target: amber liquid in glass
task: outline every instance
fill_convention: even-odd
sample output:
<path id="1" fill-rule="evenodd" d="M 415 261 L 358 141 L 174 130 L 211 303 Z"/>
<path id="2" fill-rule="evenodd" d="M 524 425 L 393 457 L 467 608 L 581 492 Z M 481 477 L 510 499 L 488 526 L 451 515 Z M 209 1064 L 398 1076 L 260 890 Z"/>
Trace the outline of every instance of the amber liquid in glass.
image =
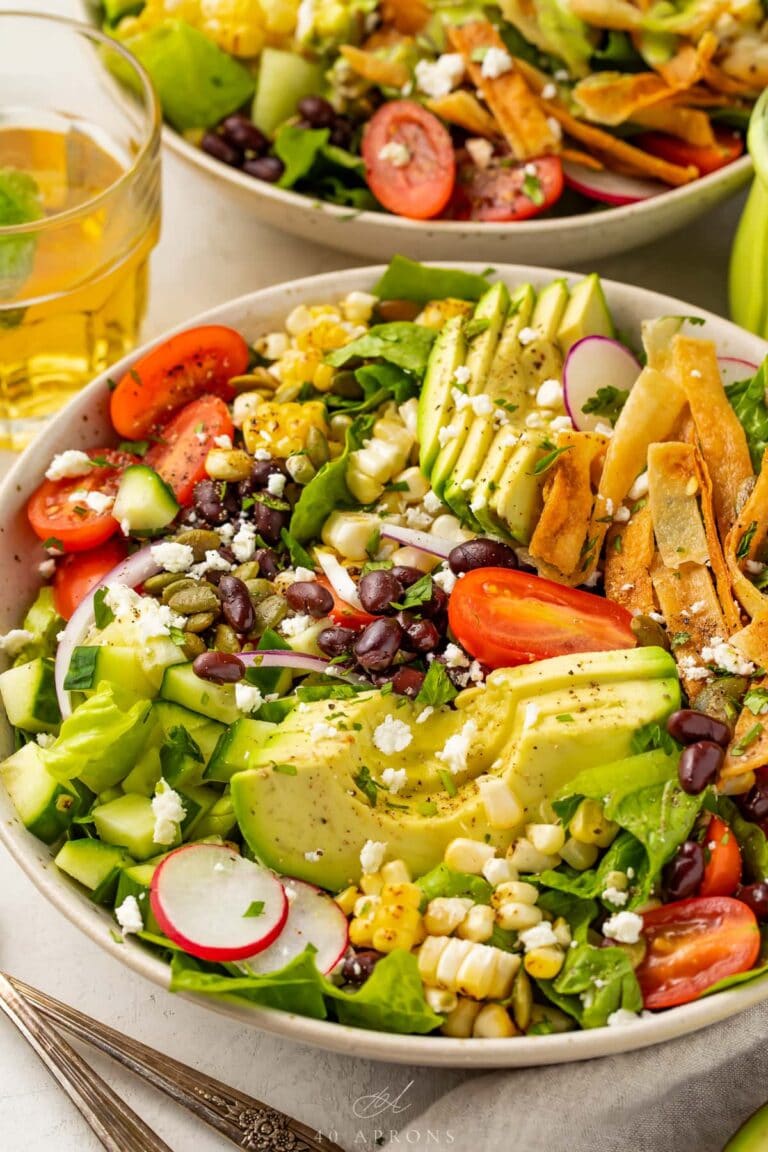
<path id="1" fill-rule="evenodd" d="M 135 346 L 146 305 L 148 256 L 157 239 L 159 216 L 157 201 L 137 204 L 129 190 L 76 215 L 71 221 L 50 219 L 86 204 L 114 185 L 126 168 L 85 123 L 71 122 L 53 128 L 0 126 L 0 169 L 11 168 L 30 175 L 37 182 L 44 215 L 50 222 L 24 243 L 33 245 L 22 265 L 25 273 L 0 282 L 0 448 L 22 448 L 43 422 L 94 376 Z M 0 245 L 18 243 L 13 237 L 0 238 Z M 146 215 L 137 228 L 136 213 Z"/>

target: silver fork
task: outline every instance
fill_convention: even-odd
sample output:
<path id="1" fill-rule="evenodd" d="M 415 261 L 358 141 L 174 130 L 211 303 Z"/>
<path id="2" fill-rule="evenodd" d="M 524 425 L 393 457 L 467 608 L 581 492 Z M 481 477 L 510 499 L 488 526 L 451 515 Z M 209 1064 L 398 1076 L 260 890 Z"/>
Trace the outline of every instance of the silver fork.
<path id="1" fill-rule="evenodd" d="M 114 1059 L 228 1138 L 239 1147 L 250 1152 L 344 1152 L 339 1146 L 304 1124 L 229 1086 L 161 1053 L 62 1003 L 15 978 L 6 979 L 0 975 L 19 1001 L 24 999 L 49 1021 Z M 129 1145 L 130 1152 L 153 1152 L 166 1149 L 166 1145 L 159 1143 L 146 1145 L 136 1143 Z"/>

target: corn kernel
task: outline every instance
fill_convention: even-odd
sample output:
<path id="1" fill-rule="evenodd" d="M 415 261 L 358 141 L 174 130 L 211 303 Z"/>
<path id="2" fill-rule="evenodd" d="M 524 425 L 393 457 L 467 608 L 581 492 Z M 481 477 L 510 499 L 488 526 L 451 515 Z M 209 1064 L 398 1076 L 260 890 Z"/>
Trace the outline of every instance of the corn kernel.
<path id="1" fill-rule="evenodd" d="M 296 306 L 287 316 L 285 322 L 285 328 L 288 333 L 293 336 L 297 336 L 312 326 L 314 322 L 314 318 L 309 308 L 305 305 L 301 304 Z"/>
<path id="2" fill-rule="evenodd" d="M 332 387 L 334 376 L 334 370 L 332 366 L 325 363 L 320 363 L 316 369 L 313 376 L 312 382 L 316 390 L 322 392 L 329 391 Z"/>
<path id="3" fill-rule="evenodd" d="M 337 894 L 334 898 L 337 904 L 348 917 L 352 915 L 359 896 L 359 890 L 354 886 L 350 886 Z"/>
<path id="4" fill-rule="evenodd" d="M 480 1000 L 487 999 L 493 986 L 496 970 L 498 949 L 481 944 L 468 942 L 470 949 L 460 964 L 456 977 L 456 987 L 458 992 L 468 995 Z"/>
<path id="5" fill-rule="evenodd" d="M 451 841 L 445 850 L 444 857 L 445 864 L 453 870 L 476 875 L 480 875 L 486 862 L 495 856 L 495 848 L 488 844 L 460 837 Z"/>
<path id="6" fill-rule="evenodd" d="M 536 850 L 546 855 L 555 855 L 559 853 L 565 843 L 565 832 L 561 824 L 529 824 L 526 828 L 526 837 Z"/>
<path id="7" fill-rule="evenodd" d="M 428 904 L 424 914 L 424 924 L 427 931 L 430 935 L 449 936 L 454 932 L 465 918 L 471 905 L 471 901 L 458 898 L 437 897 Z"/>
<path id="8" fill-rule="evenodd" d="M 558 943 L 561 947 L 566 948 L 570 946 L 572 940 L 572 936 L 569 924 L 563 917 L 559 917 L 553 922 L 552 929 Z"/>
<path id="9" fill-rule="evenodd" d="M 508 901 L 503 903 L 496 910 L 496 920 L 500 927 L 507 930 L 523 931 L 540 923 L 544 915 L 538 907 L 519 902 Z"/>
<path id="10" fill-rule="evenodd" d="M 235 397 L 232 406 L 232 416 L 235 427 L 241 428 L 249 417 L 253 416 L 259 407 L 263 403 L 264 397 L 257 391 L 250 391 L 241 393 Z"/>
<path id="11" fill-rule="evenodd" d="M 360 888 L 363 893 L 370 895 L 380 895 L 384 885 L 384 880 L 380 871 L 375 873 L 365 873 L 361 876 L 360 883 Z"/>
<path id="12" fill-rule="evenodd" d="M 489 940 L 493 932 L 495 921 L 494 911 L 490 906 L 482 905 L 474 905 L 469 911 L 456 929 L 456 934 L 460 938 L 483 943 Z"/>
<path id="13" fill-rule="evenodd" d="M 523 881 L 506 881 L 498 886 L 491 897 L 491 904 L 495 909 L 503 903 L 513 901 L 533 906 L 538 902 L 539 891 L 536 886 Z"/>
<path id="14" fill-rule="evenodd" d="M 454 989 L 458 988 L 458 974 L 462 963 L 468 955 L 472 948 L 471 942 L 451 938 L 443 938 L 444 945 L 437 964 L 436 979 L 438 985 Z"/>
<path id="15" fill-rule="evenodd" d="M 495 887 L 503 883 L 518 879 L 515 869 L 511 865 L 508 860 L 494 857 L 486 862 L 483 867 L 482 874 L 489 884 Z"/>
<path id="16" fill-rule="evenodd" d="M 496 970 L 487 996 L 492 999 L 506 999 L 511 993 L 514 981 L 521 969 L 521 959 L 519 955 L 501 950 L 496 948 L 497 956 Z"/>
<path id="17" fill-rule="evenodd" d="M 628 888 L 628 877 L 625 872 L 618 870 L 608 871 L 603 882 L 605 888 L 614 888 L 620 891 L 626 891 Z"/>
<path id="18" fill-rule="evenodd" d="M 413 567 L 424 572 L 429 572 L 440 563 L 440 558 L 410 546 L 405 546 L 395 550 L 390 557 L 393 564 L 402 566 Z"/>
<path id="19" fill-rule="evenodd" d="M 371 894 L 359 896 L 355 902 L 353 908 L 353 913 L 356 918 L 371 918 L 380 901 L 380 896 Z"/>
<path id="20" fill-rule="evenodd" d="M 593 844 L 586 844 L 569 837 L 561 850 L 560 856 L 569 866 L 579 871 L 583 871 L 592 867 L 595 863 L 599 854 L 597 846 Z"/>
<path id="21" fill-rule="evenodd" d="M 527 973 L 535 979 L 553 979 L 560 971 L 564 962 L 564 954 L 560 949 L 554 946 L 544 946 L 527 952 L 524 959 L 524 966 Z"/>
<path id="22" fill-rule="evenodd" d="M 524 811 L 516 796 L 505 780 L 495 777 L 489 777 L 477 780 L 481 803 L 484 808 L 490 826 L 495 829 L 506 830 L 519 826 L 522 822 L 524 815 Z"/>
<path id="23" fill-rule="evenodd" d="M 345 319 L 355 324 L 365 324 L 370 320 L 372 312 L 378 301 L 377 297 L 371 294 L 359 291 L 352 291 L 340 302 L 341 311 Z"/>
<path id="24" fill-rule="evenodd" d="M 388 885 L 399 884 L 409 884 L 411 881 L 411 874 L 405 862 L 401 859 L 397 859 L 386 863 L 382 867 L 380 873 L 384 883 Z"/>
<path id="25" fill-rule="evenodd" d="M 351 944 L 356 947 L 367 948 L 373 948 L 373 941 L 372 920 L 365 918 L 359 918 L 351 921 L 349 928 L 349 939 Z"/>
<path id="26" fill-rule="evenodd" d="M 207 454 L 205 464 L 205 471 L 211 479 L 225 481 L 237 481 L 244 480 L 250 477 L 253 466 L 253 459 L 244 451 L 237 449 L 229 449 L 213 448 Z"/>
<path id="27" fill-rule="evenodd" d="M 322 541 L 347 560 L 364 562 L 367 558 L 366 547 L 370 540 L 373 532 L 380 527 L 379 517 L 369 513 L 333 512 L 328 518 L 322 528 Z"/>
<path id="28" fill-rule="evenodd" d="M 401 494 L 406 504 L 419 504 L 429 490 L 429 483 L 417 465 L 407 468 L 394 477 L 394 481 L 399 485 L 404 485 L 408 486 Z"/>
<path id="29" fill-rule="evenodd" d="M 356 458 L 358 454 L 353 452 L 349 456 L 345 478 L 347 487 L 352 495 L 359 503 L 368 505 L 377 501 L 383 492 L 386 479 L 382 480 L 373 477 L 361 469 Z"/>
<path id="30" fill-rule="evenodd" d="M 533 1002 L 533 996 L 531 982 L 524 968 L 522 966 L 518 971 L 513 984 L 511 996 L 511 1009 L 515 1022 L 519 1029 L 524 1031 L 529 1024 Z"/>
<path id="31" fill-rule="evenodd" d="M 433 1012 L 442 1015 L 448 1015 L 454 1010 L 458 1002 L 458 998 L 456 994 L 445 989 L 427 987 L 424 991 L 425 1000 Z"/>
<path id="32" fill-rule="evenodd" d="M 537 873 L 557 867 L 560 862 L 560 856 L 541 853 L 525 838 L 519 838 L 508 851 L 507 856 L 513 866 L 521 873 Z"/>
<path id="33" fill-rule="evenodd" d="M 337 319 L 330 317 L 326 319 L 319 318 L 307 329 L 298 334 L 296 338 L 296 347 L 301 350 L 318 350 L 322 352 L 329 352 L 339 348 L 350 342 L 350 332 Z"/>
<path id="34" fill-rule="evenodd" d="M 419 886 L 410 882 L 386 883 L 381 895 L 383 903 L 396 903 L 406 907 L 418 910 L 420 906 L 423 894 Z"/>
<path id="35" fill-rule="evenodd" d="M 492 1003 L 486 1003 L 481 1009 L 474 1021 L 472 1032 L 473 1037 L 493 1039 L 500 1038 L 508 1038 L 519 1034 L 508 1013 L 500 1004 Z"/>
<path id="36" fill-rule="evenodd" d="M 309 429 L 314 427 L 327 434 L 324 405 L 320 401 L 296 402 L 279 402 L 275 400 L 262 402 L 254 412 L 246 418 L 242 427 L 247 450 L 253 454 L 260 448 L 268 450 L 276 456 L 287 457 L 304 449 Z"/>
<path id="37" fill-rule="evenodd" d="M 444 327 L 448 320 L 456 316 L 469 316 L 472 310 L 472 306 L 469 302 L 455 298 L 446 297 L 444 299 L 429 301 L 418 315 L 416 322 L 423 326 L 438 329 Z"/>
<path id="38" fill-rule="evenodd" d="M 472 533 L 464 529 L 458 519 L 453 515 L 446 513 L 437 517 L 433 523 L 431 531 L 434 535 L 455 543 L 460 543 L 472 538 Z"/>
<path id="39" fill-rule="evenodd" d="M 459 998 L 456 1006 L 447 1016 L 440 1030 L 443 1035 L 454 1038 L 470 1038 L 476 1017 L 479 1013 L 481 1006 L 478 1002 L 467 998 Z"/>
<path id="40" fill-rule="evenodd" d="M 596 801 L 589 799 L 583 799 L 580 804 L 569 825 L 570 836 L 581 843 L 592 844 L 604 848 L 609 846 L 618 833 L 619 826 L 605 817 L 601 805 Z"/>

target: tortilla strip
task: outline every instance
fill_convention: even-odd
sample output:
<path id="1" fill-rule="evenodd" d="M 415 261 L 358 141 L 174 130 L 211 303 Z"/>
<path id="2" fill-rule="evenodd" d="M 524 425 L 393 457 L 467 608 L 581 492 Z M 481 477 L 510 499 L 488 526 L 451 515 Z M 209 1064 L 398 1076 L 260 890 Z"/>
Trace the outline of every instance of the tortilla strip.
<path id="1" fill-rule="evenodd" d="M 501 135 L 501 131 L 493 116 L 483 106 L 474 94 L 465 89 L 458 89 L 443 97 L 428 100 L 426 104 L 427 108 L 442 119 L 463 129 L 475 136 L 491 138 Z"/>
<path id="2" fill-rule="evenodd" d="M 577 164 L 595 171 L 599 171 L 604 170 L 604 164 L 595 156 L 575 148 L 563 147 L 561 153 L 562 160 Z"/>
<path id="3" fill-rule="evenodd" d="M 662 103 L 636 111 L 632 116 L 633 122 L 645 128 L 674 136 L 696 147 L 711 147 L 716 143 L 713 129 L 708 116 L 702 111 L 677 105 L 672 103 Z"/>
<path id="4" fill-rule="evenodd" d="M 695 450 L 692 445 L 676 442 L 652 443 L 648 450 L 649 503 L 658 551 L 666 568 L 677 569 L 684 563 L 706 564 L 709 559 L 708 545 L 698 504 L 699 483 L 695 459 Z"/>
<path id="5" fill-rule="evenodd" d="M 411 76 L 409 70 L 402 61 L 388 59 L 371 52 L 367 52 L 351 45 L 342 45 L 340 51 L 350 68 L 358 75 L 369 81 L 373 84 L 400 89 L 410 82 Z"/>
<path id="6" fill-rule="evenodd" d="M 703 667 L 700 656 L 700 648 L 711 643 L 714 638 L 726 636 L 726 626 L 709 570 L 705 566 L 697 564 L 684 564 L 676 570 L 667 569 L 658 557 L 651 572 L 654 589 L 664 618 L 667 633 L 679 639 L 673 651 L 688 698 L 693 701 L 707 682 L 707 678 L 701 676 L 699 670 Z M 692 605 L 696 606 L 697 612 L 689 611 Z"/>
<path id="7" fill-rule="evenodd" d="M 623 31 L 641 30 L 643 21 L 642 11 L 627 0 L 570 0 L 570 8 L 573 13 L 589 24 L 595 25 L 601 28 Z"/>
<path id="8" fill-rule="evenodd" d="M 714 33 L 707 31 L 701 37 L 696 45 L 685 44 L 668 62 L 658 65 L 658 71 L 669 86 L 676 89 L 689 89 L 704 77 L 705 69 L 717 50 L 718 40 Z"/>
<path id="9" fill-rule="evenodd" d="M 534 558 L 567 578 L 575 576 L 579 571 L 583 547 L 591 520 L 594 498 L 591 481 L 592 462 L 603 452 L 604 439 L 594 434 L 574 431 L 563 431 L 558 434 L 556 443 L 558 448 L 565 449 L 555 462 L 546 478 L 543 495 L 543 508 L 529 545 L 529 551 Z"/>
<path id="10" fill-rule="evenodd" d="M 730 638 L 730 642 L 744 658 L 763 668 L 768 664 L 768 611 L 760 616 L 755 617 L 747 626 L 733 634 Z"/>
<path id="11" fill-rule="evenodd" d="M 742 564 L 748 560 L 754 560 L 762 548 L 768 534 L 768 449 L 764 454 L 761 469 L 751 493 L 741 509 L 725 541 L 724 553 L 732 585 L 737 598 L 751 618 L 762 617 L 768 610 L 768 597 L 756 587 L 742 570 Z M 744 556 L 739 556 L 746 535 L 748 542 Z"/>
<path id="12" fill-rule="evenodd" d="M 705 463 L 698 449 L 696 455 L 696 465 L 700 488 L 699 496 L 700 508 L 709 551 L 709 561 L 721 607 L 729 635 L 741 628 L 741 612 L 734 598 L 733 590 L 722 546 L 717 530 L 714 510 L 712 482 Z M 691 425 L 690 443 L 694 442 L 692 421 L 689 415 L 688 420 Z"/>
<path id="13" fill-rule="evenodd" d="M 593 74 L 575 85 L 572 94 L 581 113 L 591 121 L 610 126 L 619 125 L 630 119 L 635 119 L 635 114 L 641 110 L 665 100 L 671 95 L 673 90 L 654 72 L 627 74 L 607 71 Z"/>
<path id="14" fill-rule="evenodd" d="M 724 539 L 736 519 L 739 496 L 753 472 L 745 432 L 728 401 L 721 378 L 715 344 L 711 341 L 678 334 L 672 341 L 672 371 L 680 388 L 685 392 L 695 424 L 702 454 L 712 481 L 715 513 L 720 536 Z"/>
<path id="15" fill-rule="evenodd" d="M 650 572 L 653 564 L 655 549 L 652 520 L 649 506 L 644 506 L 627 524 L 613 524 L 608 531 L 604 563 L 604 585 L 607 598 L 621 605 L 630 612 L 646 615 L 657 609 Z M 617 539 L 622 542 L 619 549 L 616 543 Z"/>
<path id="16" fill-rule="evenodd" d="M 467 70 L 475 86 L 483 92 L 484 98 L 516 158 L 522 160 L 559 151 L 560 139 L 553 129 L 522 73 L 515 67 L 495 78 L 483 77 L 482 65 L 477 59 L 478 51 L 487 48 L 496 48 L 506 53 L 504 42 L 494 27 L 488 21 L 474 21 L 458 27 L 448 26 L 447 33 L 451 46 L 464 57 Z"/>
<path id="17" fill-rule="evenodd" d="M 721 68 L 709 62 L 705 68 L 703 77 L 708 85 L 718 93 L 734 96 L 746 96 L 753 97 L 762 90 L 764 86 L 768 85 L 768 68 L 754 66 L 754 61 L 746 67 L 747 76 L 739 75 L 738 66 L 725 59 Z"/>
<path id="18" fill-rule="evenodd" d="M 768 764 L 768 714 L 756 714 L 745 706 L 740 714 L 735 727 L 733 739 L 726 754 L 726 758 L 720 775 L 722 779 L 727 780 L 764 767 Z M 747 736 L 747 746 L 741 755 L 733 755 L 733 749 Z M 768 689 L 768 677 L 753 685 L 756 688 Z"/>
<path id="19" fill-rule="evenodd" d="M 381 0 L 379 10 L 383 23 L 393 25 L 397 31 L 409 35 L 414 35 L 421 31 L 430 20 L 432 14 L 428 5 L 422 0 Z"/>

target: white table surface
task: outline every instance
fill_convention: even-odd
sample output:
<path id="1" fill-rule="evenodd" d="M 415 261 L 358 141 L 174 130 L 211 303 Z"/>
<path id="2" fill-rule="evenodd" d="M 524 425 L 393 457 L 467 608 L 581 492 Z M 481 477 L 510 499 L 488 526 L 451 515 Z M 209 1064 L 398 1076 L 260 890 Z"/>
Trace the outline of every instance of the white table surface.
<path id="1" fill-rule="evenodd" d="M 88 1013 L 315 1126 L 336 1129 L 341 1145 L 350 1150 L 373 1149 L 382 1128 L 388 1136 L 392 1118 L 366 1122 L 356 1119 L 352 1106 L 358 1097 L 387 1089 L 393 1098 L 411 1082 L 404 1110 L 396 1119 L 404 1145 L 427 1146 L 428 1133 L 419 1127 L 419 1112 L 462 1081 L 464 1074 L 381 1065 L 327 1054 L 279 1040 L 182 1001 L 154 987 L 107 956 L 52 909 L 8 857 L 0 852 L 0 966 Z M 169 154 L 165 156 L 163 235 L 152 261 L 152 295 L 144 333 L 151 337 L 205 308 L 277 281 L 349 266 L 355 262 L 345 256 L 263 228 L 206 179 Z M 12 1027 L 0 1017 L 0 1152 L 94 1152 L 101 1147 Z M 740 201 L 719 209 L 679 234 L 600 263 L 598 272 L 669 293 L 702 307 L 725 313 L 728 251 Z M 93 1060 L 115 1086 L 162 1135 L 176 1152 L 216 1152 L 233 1146 L 106 1061 Z M 440 1143 L 462 1152 L 478 1147 L 476 1133 L 439 1132 Z"/>

